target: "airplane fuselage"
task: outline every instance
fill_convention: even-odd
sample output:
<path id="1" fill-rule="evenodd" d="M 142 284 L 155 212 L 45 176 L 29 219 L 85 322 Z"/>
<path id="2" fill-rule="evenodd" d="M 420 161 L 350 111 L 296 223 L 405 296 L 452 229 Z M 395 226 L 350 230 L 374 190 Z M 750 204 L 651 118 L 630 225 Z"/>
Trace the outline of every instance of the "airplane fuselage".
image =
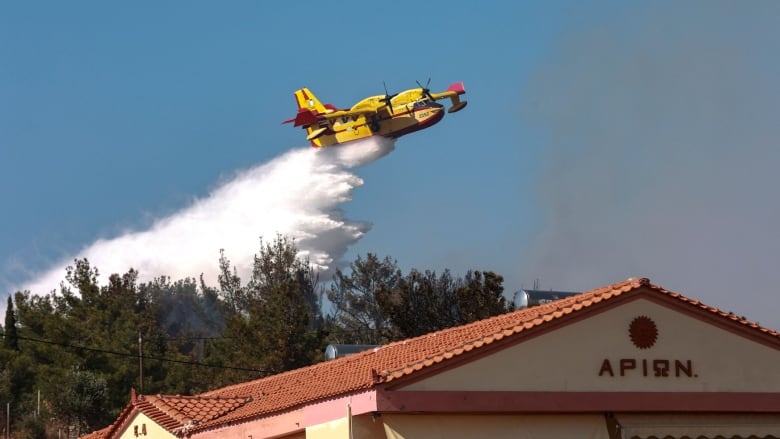
<path id="1" fill-rule="evenodd" d="M 423 105 L 405 105 L 394 107 L 392 114 L 380 116 L 369 116 L 345 117 L 333 123 L 332 128 L 327 130 L 321 135 L 311 141 L 312 146 L 318 147 L 329 146 L 351 141 L 357 140 L 376 135 L 394 139 L 410 133 L 430 127 L 442 120 L 445 114 L 444 107 L 440 104 L 433 102 L 428 102 Z"/>

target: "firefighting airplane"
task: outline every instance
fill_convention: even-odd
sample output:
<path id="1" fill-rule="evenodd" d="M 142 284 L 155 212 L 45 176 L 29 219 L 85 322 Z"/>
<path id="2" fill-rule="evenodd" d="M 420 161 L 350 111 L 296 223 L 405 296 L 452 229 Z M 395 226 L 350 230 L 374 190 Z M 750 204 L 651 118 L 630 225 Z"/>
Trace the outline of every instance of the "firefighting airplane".
<path id="1" fill-rule="evenodd" d="M 385 88 L 385 94 L 365 98 L 348 109 L 339 109 L 330 104 L 322 104 L 307 87 L 294 92 L 298 107 L 297 116 L 286 120 L 282 123 L 294 123 L 294 127 L 301 127 L 307 131 L 307 139 L 314 148 L 335 145 L 376 135 L 392 138 L 397 138 L 406 134 L 427 128 L 439 122 L 444 116 L 444 106 L 435 101 L 450 98 L 452 106 L 447 110 L 451 114 L 462 109 L 468 104 L 459 98 L 465 91 L 463 83 L 459 82 L 450 85 L 446 91 L 439 93 L 431 93 L 428 87 L 430 79 L 424 88 L 418 81 L 420 87 L 389 95 Z"/>

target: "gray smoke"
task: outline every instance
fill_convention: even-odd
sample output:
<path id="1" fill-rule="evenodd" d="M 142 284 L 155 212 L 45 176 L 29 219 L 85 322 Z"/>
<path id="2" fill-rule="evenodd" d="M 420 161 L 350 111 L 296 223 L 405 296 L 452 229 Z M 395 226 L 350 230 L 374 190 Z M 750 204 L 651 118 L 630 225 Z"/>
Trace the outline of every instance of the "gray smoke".
<path id="1" fill-rule="evenodd" d="M 521 264 L 524 279 L 542 278 L 544 284 L 559 289 L 587 289 L 632 276 L 647 276 L 655 283 L 774 328 L 780 327 L 780 298 L 773 287 L 779 283 L 778 256 L 780 252 L 778 177 L 780 126 L 780 67 L 777 56 L 780 46 L 780 2 L 660 2 L 597 28 L 568 33 L 527 87 L 524 123 L 543 129 L 547 140 L 542 147 L 544 163 L 538 188 L 542 202 L 543 224 Z"/>

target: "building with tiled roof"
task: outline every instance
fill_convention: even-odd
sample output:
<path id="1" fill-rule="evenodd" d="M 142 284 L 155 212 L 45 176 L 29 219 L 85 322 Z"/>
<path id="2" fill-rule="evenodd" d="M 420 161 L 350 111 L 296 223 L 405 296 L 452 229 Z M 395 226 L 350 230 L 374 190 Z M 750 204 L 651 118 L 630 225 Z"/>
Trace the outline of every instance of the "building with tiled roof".
<path id="1" fill-rule="evenodd" d="M 92 438 L 179 437 L 199 438 L 408 439 L 423 437 L 471 438 L 477 436 L 496 438 L 592 438 L 596 439 L 734 437 L 780 438 L 780 333 L 637 278 L 522 310 L 378 347 L 350 356 L 193 396 L 132 395 L 130 403 L 111 426 L 86 436 Z"/>

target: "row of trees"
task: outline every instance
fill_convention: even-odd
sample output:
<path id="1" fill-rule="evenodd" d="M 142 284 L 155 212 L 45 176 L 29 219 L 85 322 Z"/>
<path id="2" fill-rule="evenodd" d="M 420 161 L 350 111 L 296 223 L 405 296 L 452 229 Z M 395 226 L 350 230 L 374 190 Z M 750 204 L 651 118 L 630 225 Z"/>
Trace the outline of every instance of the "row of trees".
<path id="1" fill-rule="evenodd" d="M 241 279 L 225 254 L 219 258 L 220 274 L 216 288 L 196 279 L 172 280 L 165 276 L 140 284 L 136 270 L 109 276 L 107 285 L 98 285 L 98 269 L 82 258 L 66 269 L 66 280 L 58 291 L 39 297 L 23 291 L 9 297 L 0 352 L 0 401 L 12 403 L 12 430 L 19 436 L 39 437 L 59 433 L 78 434 L 108 425 L 128 402 L 131 386 L 144 393 L 191 394 L 304 366 L 323 360 L 324 347 L 330 343 L 383 344 L 502 313 L 509 309 L 503 294 L 503 278 L 492 272 L 469 271 L 463 278 L 427 270 L 402 273 L 394 260 L 370 254 L 356 259 L 346 271 L 338 270 L 329 285 L 321 285 L 309 261 L 300 259 L 294 241 L 280 235 L 273 242 L 262 243 L 248 279 Z"/>
<path id="2" fill-rule="evenodd" d="M 388 257 L 383 260 L 370 253 L 364 258 L 359 256 L 350 266 L 348 273 L 338 270 L 327 293 L 327 297 L 333 306 L 330 329 L 331 339 L 338 343 L 381 344 L 400 339 L 413 337 L 438 330 L 478 320 L 506 312 L 510 307 L 503 297 L 503 277 L 492 272 L 468 271 L 464 278 L 456 278 L 447 270 L 438 275 L 434 271 L 413 269 L 406 275 L 402 274 L 395 261 Z"/>

